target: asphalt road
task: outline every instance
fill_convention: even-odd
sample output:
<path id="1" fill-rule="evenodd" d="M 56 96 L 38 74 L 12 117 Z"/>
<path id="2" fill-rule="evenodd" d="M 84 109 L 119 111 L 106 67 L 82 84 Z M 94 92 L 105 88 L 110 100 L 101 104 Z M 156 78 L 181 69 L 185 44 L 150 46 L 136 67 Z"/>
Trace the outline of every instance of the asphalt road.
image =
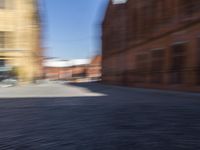
<path id="1" fill-rule="evenodd" d="M 91 83 L 83 83 L 81 84 L 66 85 L 52 84 L 32 85 L 28 86 L 8 88 L 0 88 L 0 150 L 196 150 L 200 149 L 200 94 L 172 92 L 168 92 L 156 90 L 134 89 L 109 86 Z"/>

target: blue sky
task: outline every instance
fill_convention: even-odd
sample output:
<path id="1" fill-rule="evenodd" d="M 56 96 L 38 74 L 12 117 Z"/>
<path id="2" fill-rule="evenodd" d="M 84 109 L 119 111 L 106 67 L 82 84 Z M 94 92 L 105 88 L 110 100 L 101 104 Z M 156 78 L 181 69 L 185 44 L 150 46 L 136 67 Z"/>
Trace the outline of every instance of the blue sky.
<path id="1" fill-rule="evenodd" d="M 101 51 L 101 43 L 100 38 L 101 34 L 100 23 L 103 18 L 107 4 L 108 0 L 57 0 L 59 1 L 53 0 L 45 0 L 45 8 L 44 17 L 45 29 L 44 33 L 45 35 L 44 41 L 45 39 L 44 45 L 46 49 L 45 55 L 51 57 L 57 57 L 69 59 L 80 58 L 87 58 L 92 56 Z"/>

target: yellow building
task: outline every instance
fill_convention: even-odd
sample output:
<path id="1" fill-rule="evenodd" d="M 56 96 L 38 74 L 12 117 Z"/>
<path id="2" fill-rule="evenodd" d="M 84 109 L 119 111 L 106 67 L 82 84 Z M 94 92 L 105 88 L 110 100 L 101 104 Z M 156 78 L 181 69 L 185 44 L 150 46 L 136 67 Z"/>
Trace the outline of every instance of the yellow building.
<path id="1" fill-rule="evenodd" d="M 20 81 L 26 82 L 30 82 L 35 78 L 40 76 L 42 72 L 42 60 L 41 35 L 40 20 L 39 13 L 38 4 L 37 0 L 0 0 L 0 76 L 6 71 L 11 70 L 15 70 L 16 74 Z"/>

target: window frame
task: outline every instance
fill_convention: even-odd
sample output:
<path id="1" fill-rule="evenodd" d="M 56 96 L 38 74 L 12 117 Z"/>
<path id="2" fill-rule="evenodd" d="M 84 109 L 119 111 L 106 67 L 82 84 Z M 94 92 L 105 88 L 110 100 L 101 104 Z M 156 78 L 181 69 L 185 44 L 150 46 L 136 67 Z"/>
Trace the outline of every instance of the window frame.
<path id="1" fill-rule="evenodd" d="M 5 36 L 5 32 L 4 31 L 0 31 L 0 48 L 5 48 L 6 40 Z"/>
<path id="2" fill-rule="evenodd" d="M 4 0 L 0 0 L 0 9 L 5 9 L 6 7 L 6 1 Z"/>

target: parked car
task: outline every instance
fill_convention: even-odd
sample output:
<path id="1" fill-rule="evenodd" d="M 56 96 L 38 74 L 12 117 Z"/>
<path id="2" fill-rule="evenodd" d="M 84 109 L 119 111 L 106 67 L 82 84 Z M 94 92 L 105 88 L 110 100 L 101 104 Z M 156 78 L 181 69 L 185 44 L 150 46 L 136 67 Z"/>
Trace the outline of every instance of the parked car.
<path id="1" fill-rule="evenodd" d="M 9 79 L 5 79 L 0 82 L 0 87 L 10 87 L 18 85 L 17 84 L 17 80 L 13 78 L 7 78 Z"/>

